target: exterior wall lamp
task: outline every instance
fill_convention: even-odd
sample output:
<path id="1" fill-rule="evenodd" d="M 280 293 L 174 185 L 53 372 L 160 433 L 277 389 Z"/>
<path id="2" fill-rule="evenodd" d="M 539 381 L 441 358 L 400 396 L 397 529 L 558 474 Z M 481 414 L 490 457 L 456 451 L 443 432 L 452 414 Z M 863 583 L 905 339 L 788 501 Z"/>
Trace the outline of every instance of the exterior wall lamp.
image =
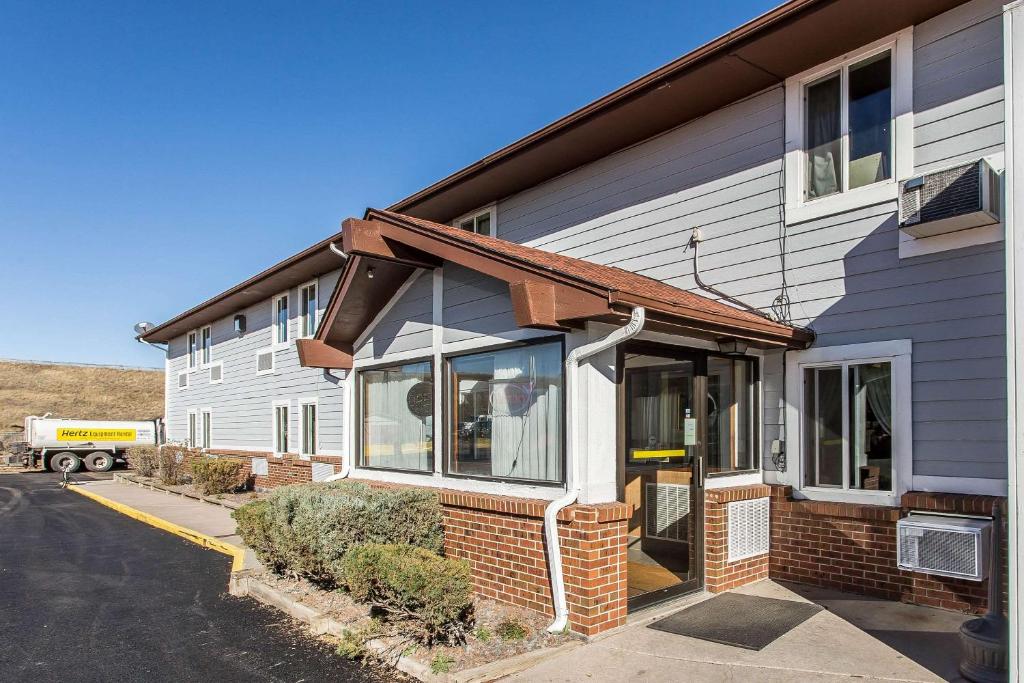
<path id="1" fill-rule="evenodd" d="M 720 354 L 721 353 L 728 356 L 742 356 L 747 352 L 748 346 L 748 342 L 729 337 L 723 337 L 716 340 Z"/>

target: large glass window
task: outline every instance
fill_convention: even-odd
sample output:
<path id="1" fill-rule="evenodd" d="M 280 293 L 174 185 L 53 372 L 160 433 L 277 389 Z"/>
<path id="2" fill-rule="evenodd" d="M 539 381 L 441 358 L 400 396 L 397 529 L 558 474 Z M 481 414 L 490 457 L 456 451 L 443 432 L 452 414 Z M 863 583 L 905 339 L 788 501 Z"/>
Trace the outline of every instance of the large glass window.
<path id="1" fill-rule="evenodd" d="M 450 362 L 451 398 L 449 472 L 466 476 L 560 483 L 563 479 L 563 426 L 562 343 L 556 342 L 530 345 L 453 358 Z"/>
<path id="2" fill-rule="evenodd" d="M 756 461 L 755 377 L 753 361 L 743 359 L 709 357 L 707 375 L 707 403 L 708 438 L 707 459 L 708 474 L 756 469 Z"/>
<path id="3" fill-rule="evenodd" d="M 197 367 L 198 344 L 196 332 L 190 332 L 187 336 L 188 369 L 191 369 Z"/>
<path id="4" fill-rule="evenodd" d="M 433 370 L 429 360 L 395 367 L 364 370 L 360 372 L 361 451 L 360 466 L 367 467 L 427 471 L 433 470 Z"/>
<path id="5" fill-rule="evenodd" d="M 207 326 L 201 329 L 201 353 L 202 363 L 204 366 L 209 365 L 212 359 L 212 326 Z"/>
<path id="6" fill-rule="evenodd" d="M 804 368 L 804 484 L 808 486 L 865 490 L 891 491 L 893 483 L 893 435 L 892 374 L 890 361 L 850 363 Z"/>
<path id="7" fill-rule="evenodd" d="M 809 200 L 861 187 L 892 178 L 893 114 L 892 100 L 893 63 L 891 50 L 887 50 L 857 62 L 841 66 L 837 70 L 806 85 L 804 92 L 805 143 L 806 163 L 804 197 Z"/>

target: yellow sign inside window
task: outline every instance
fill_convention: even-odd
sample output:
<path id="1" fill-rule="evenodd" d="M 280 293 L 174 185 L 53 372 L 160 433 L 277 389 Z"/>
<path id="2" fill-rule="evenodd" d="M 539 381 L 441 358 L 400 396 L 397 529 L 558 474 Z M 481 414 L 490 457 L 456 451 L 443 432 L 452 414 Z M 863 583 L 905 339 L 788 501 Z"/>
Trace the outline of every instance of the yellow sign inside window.
<path id="1" fill-rule="evenodd" d="M 57 428 L 57 441 L 135 441 L 137 437 L 137 431 L 134 429 L 107 429 L 85 428 Z"/>
<path id="2" fill-rule="evenodd" d="M 685 457 L 686 453 L 685 449 L 663 449 L 659 450 L 636 450 L 632 451 L 632 459 L 653 459 L 672 458 Z"/>

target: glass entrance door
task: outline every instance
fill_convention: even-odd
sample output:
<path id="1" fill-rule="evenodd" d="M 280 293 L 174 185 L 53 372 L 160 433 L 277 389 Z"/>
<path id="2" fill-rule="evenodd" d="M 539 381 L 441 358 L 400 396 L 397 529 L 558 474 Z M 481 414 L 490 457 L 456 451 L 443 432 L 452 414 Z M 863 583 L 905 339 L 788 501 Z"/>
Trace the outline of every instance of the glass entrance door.
<path id="1" fill-rule="evenodd" d="M 620 406 L 620 433 L 624 435 L 620 460 L 620 499 L 631 507 L 628 529 L 627 582 L 629 608 L 634 609 L 700 588 L 703 568 L 702 477 L 703 436 L 707 405 L 696 397 L 706 396 L 707 388 L 703 357 L 684 353 L 654 352 L 636 347 L 628 347 L 624 352 L 622 366 L 624 370 Z"/>

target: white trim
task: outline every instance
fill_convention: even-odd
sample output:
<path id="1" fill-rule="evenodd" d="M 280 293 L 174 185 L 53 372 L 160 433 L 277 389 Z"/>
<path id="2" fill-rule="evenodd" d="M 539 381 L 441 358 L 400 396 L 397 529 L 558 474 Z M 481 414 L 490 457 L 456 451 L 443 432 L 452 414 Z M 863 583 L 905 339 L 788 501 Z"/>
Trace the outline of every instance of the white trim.
<path id="1" fill-rule="evenodd" d="M 208 384 L 219 384 L 223 383 L 224 379 L 224 365 L 223 361 L 215 361 L 217 362 L 212 362 L 208 365 L 208 369 L 210 373 L 208 380 Z M 215 367 L 220 367 L 220 379 L 216 380 L 212 380 L 212 372 Z"/>
<path id="2" fill-rule="evenodd" d="M 276 371 L 276 357 L 275 348 L 271 346 L 258 349 L 254 352 L 255 364 L 256 371 L 255 372 L 256 376 L 273 375 Z M 259 355 L 270 353 L 271 360 L 271 367 L 267 370 L 259 370 Z"/>
<path id="3" fill-rule="evenodd" d="M 1008 572 L 1009 681 L 1019 681 L 1022 674 L 1022 653 L 1021 620 L 1024 616 L 1024 606 L 1019 595 L 1021 584 L 1021 527 L 1024 522 L 1024 506 L 1021 499 L 1021 473 L 1024 469 L 1024 364 L 1018 361 L 1019 348 L 1024 341 L 1024 313 L 1021 309 L 1024 298 L 1024 221 L 1017 217 L 1015 208 L 1018 201 L 1024 202 L 1024 182 L 1016 182 L 1019 170 L 1024 178 L 1024 155 L 1018 153 L 1018 138 L 1014 131 L 1018 113 L 1024 110 L 1024 86 L 1015 82 L 1023 77 L 1019 66 L 1024 57 L 1024 4 L 1019 0 L 1005 6 L 1003 11 L 1004 117 L 1004 147 L 1005 151 L 1004 196 L 1005 249 L 1007 342 L 1007 405 Z"/>
<path id="4" fill-rule="evenodd" d="M 271 301 L 271 346 L 277 349 L 287 347 L 292 340 L 290 328 L 291 316 L 290 289 L 272 296 Z M 282 342 L 278 341 L 280 324 L 278 320 L 278 302 L 283 298 L 286 302 L 286 308 L 287 316 L 284 326 L 286 339 Z"/>
<path id="5" fill-rule="evenodd" d="M 320 290 L 318 277 L 301 285 L 297 288 L 298 326 L 296 338 L 311 338 L 315 335 L 320 320 L 319 303 L 319 298 Z M 307 309 L 303 305 L 303 292 L 310 287 L 314 287 L 313 308 L 313 321 L 312 332 L 308 334 L 303 334 L 303 327 L 305 326 L 307 317 Z"/>
<path id="6" fill-rule="evenodd" d="M 184 370 L 178 372 L 176 376 L 177 378 L 176 383 L 178 391 L 182 391 L 190 388 L 191 384 L 190 372 L 188 370 Z M 183 375 L 185 377 L 186 381 L 184 386 L 181 385 L 181 378 Z"/>
<path id="7" fill-rule="evenodd" d="M 196 448 L 196 438 L 199 434 L 200 430 L 198 414 L 198 409 L 187 409 L 185 428 L 185 437 L 184 441 L 187 443 L 189 448 Z"/>
<path id="8" fill-rule="evenodd" d="M 813 348 L 802 351 L 791 351 L 791 360 L 786 367 L 786 394 L 789 398 L 786 405 L 786 441 L 791 450 L 790 462 L 796 464 L 790 468 L 796 479 L 785 482 L 792 485 L 795 497 L 829 501 L 887 505 L 898 505 L 901 495 L 910 489 L 912 482 L 913 453 L 912 420 L 912 377 L 911 372 L 912 340 L 898 340 Z M 891 362 L 892 392 L 892 420 L 894 428 L 892 448 L 893 470 L 892 490 L 875 492 L 852 489 L 821 488 L 804 486 L 805 472 L 803 414 L 803 372 L 805 368 L 835 363 L 884 361 Z M 847 411 L 844 411 L 844 482 L 849 459 L 845 457 L 847 435 Z M 842 380 L 846 389 L 846 372 Z"/>
<path id="9" fill-rule="evenodd" d="M 704 490 L 711 490 L 737 486 L 750 486 L 764 483 L 763 478 L 763 473 L 759 470 L 755 471 L 748 471 L 731 474 L 717 474 L 714 476 L 705 477 L 704 484 Z"/>
<path id="10" fill-rule="evenodd" d="M 350 477 L 384 482 L 441 488 L 494 495 L 504 495 L 522 498 L 533 498 L 552 501 L 565 493 L 565 486 L 535 486 L 488 480 L 480 480 L 443 477 L 437 472 L 414 473 L 360 468 L 354 465 Z"/>
<path id="11" fill-rule="evenodd" d="M 432 274 L 432 363 L 434 378 L 434 393 L 433 398 L 434 414 L 432 419 L 434 452 L 433 462 L 435 475 L 443 475 L 443 468 L 448 456 L 446 439 L 444 438 L 446 415 L 443 398 L 444 394 L 443 388 L 446 381 L 444 363 L 442 355 L 443 337 L 444 331 L 443 316 L 444 273 L 443 266 L 434 270 Z"/>
<path id="12" fill-rule="evenodd" d="M 324 454 L 319 448 L 320 440 L 320 416 L 318 404 L 318 399 L 315 397 L 305 397 L 297 399 L 298 435 L 298 446 L 297 451 L 301 460 L 309 460 L 312 455 Z M 303 452 L 304 444 L 307 436 L 306 432 L 305 417 L 303 413 L 303 409 L 308 406 L 312 406 L 315 411 L 315 425 L 313 437 L 313 445 L 312 452 L 308 453 Z"/>
<path id="13" fill-rule="evenodd" d="M 186 367 L 189 372 L 199 367 L 199 357 L 198 338 L 199 340 L 198 329 L 186 332 Z"/>
<path id="14" fill-rule="evenodd" d="M 550 336 L 557 333 L 547 330 L 522 328 L 493 335 L 487 335 L 459 341 L 442 343 L 440 350 L 442 354 L 458 353 L 491 346 L 496 346 Z"/>
<path id="15" fill-rule="evenodd" d="M 898 182 L 913 175 L 914 163 L 913 138 L 913 26 L 898 32 L 789 78 L 785 82 L 785 222 L 790 225 L 893 200 L 898 197 Z M 809 201 L 804 201 L 803 190 L 805 185 L 804 140 L 804 89 L 808 83 L 837 70 L 845 71 L 847 66 L 886 50 L 892 50 L 893 80 L 891 89 L 894 121 L 892 134 L 893 154 L 892 177 L 885 181 Z M 844 77 L 841 92 L 843 107 L 843 147 L 844 151 L 843 186 L 847 184 L 849 173 L 846 165 L 848 141 L 846 129 L 847 96 Z"/>
<path id="16" fill-rule="evenodd" d="M 390 354 L 383 358 L 377 358 L 375 357 L 353 360 L 353 370 L 371 369 L 388 367 L 392 365 L 401 365 L 413 362 L 426 362 L 431 360 L 432 356 L 430 349 L 420 348 Z"/>
<path id="17" fill-rule="evenodd" d="M 203 369 L 207 368 L 213 363 L 213 333 L 212 324 L 208 324 L 198 329 L 198 343 L 199 347 L 198 368 Z M 206 354 L 206 348 L 204 344 L 204 333 L 209 331 L 209 359 L 205 358 Z"/>
<path id="18" fill-rule="evenodd" d="M 282 457 L 283 454 L 293 452 L 290 450 L 278 450 L 278 408 L 283 407 L 287 409 L 286 438 L 287 443 L 285 447 L 290 447 L 292 443 L 291 425 L 293 413 L 290 400 L 276 400 L 272 402 L 271 419 L 271 452 L 276 457 Z"/>
<path id="19" fill-rule="evenodd" d="M 481 207 L 475 210 L 466 213 L 449 223 L 453 227 L 460 228 L 460 224 L 465 221 L 470 219 L 474 219 L 474 228 L 473 232 L 476 233 L 476 219 L 484 214 L 488 214 L 490 227 L 489 236 L 493 237 L 497 237 L 497 202 L 492 203 Z"/>
<path id="20" fill-rule="evenodd" d="M 426 270 L 418 267 L 405 281 L 391 298 L 380 310 L 354 341 L 351 348 L 355 351 L 361 348 L 366 340 L 384 317 L 391 309 L 404 295 L 412 285 Z"/>

